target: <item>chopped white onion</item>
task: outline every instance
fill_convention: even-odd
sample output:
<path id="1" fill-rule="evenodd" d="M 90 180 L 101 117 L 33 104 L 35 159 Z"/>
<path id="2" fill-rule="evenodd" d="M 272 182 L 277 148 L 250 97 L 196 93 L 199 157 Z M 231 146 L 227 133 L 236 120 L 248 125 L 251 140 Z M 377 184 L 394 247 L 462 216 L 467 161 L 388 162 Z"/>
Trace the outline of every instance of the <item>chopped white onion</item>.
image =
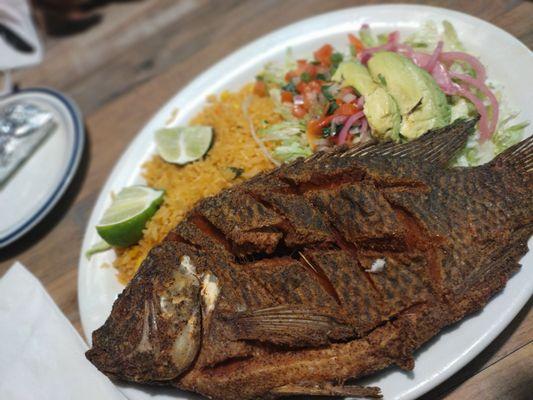
<path id="1" fill-rule="evenodd" d="M 346 103 L 350 103 L 356 100 L 356 96 L 355 95 L 351 93 L 346 93 L 342 98 L 343 102 Z"/>
<path id="2" fill-rule="evenodd" d="M 304 97 L 301 95 L 295 95 L 293 98 L 293 103 L 296 105 L 300 105 L 304 104 Z"/>

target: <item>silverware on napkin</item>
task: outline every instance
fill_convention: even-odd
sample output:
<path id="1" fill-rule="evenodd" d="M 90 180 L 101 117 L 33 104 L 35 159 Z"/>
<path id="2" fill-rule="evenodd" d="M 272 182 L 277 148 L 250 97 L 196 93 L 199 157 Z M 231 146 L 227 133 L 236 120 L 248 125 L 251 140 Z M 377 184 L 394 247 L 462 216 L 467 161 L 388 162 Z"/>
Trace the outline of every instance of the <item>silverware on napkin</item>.
<path id="1" fill-rule="evenodd" d="M 38 146 L 55 128 L 57 124 L 52 113 L 38 105 L 30 102 L 14 101 L 0 108 L 0 184 L 1 186 L 23 161 L 29 157 Z"/>

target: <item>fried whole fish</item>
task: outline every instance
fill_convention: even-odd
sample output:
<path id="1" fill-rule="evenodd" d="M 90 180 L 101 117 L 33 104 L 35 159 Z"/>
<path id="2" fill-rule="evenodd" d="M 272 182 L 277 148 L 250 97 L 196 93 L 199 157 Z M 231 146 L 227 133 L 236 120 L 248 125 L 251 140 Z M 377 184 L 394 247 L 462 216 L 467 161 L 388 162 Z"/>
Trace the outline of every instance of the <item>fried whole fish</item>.
<path id="1" fill-rule="evenodd" d="M 109 377 L 137 382 L 173 385 L 215 399 L 271 398 L 292 395 L 342 395 L 379 397 L 379 389 L 346 384 L 347 380 L 373 373 L 393 364 L 410 371 L 415 364 L 411 353 L 446 326 L 483 307 L 490 297 L 503 288 L 510 275 L 519 268 L 518 260 L 527 250 L 527 241 L 533 230 L 533 138 L 527 139 L 506 151 L 488 164 L 473 168 L 448 168 L 449 160 L 462 148 L 476 121 L 460 121 L 446 128 L 434 131 L 409 144 L 372 144 L 322 153 L 281 167 L 201 201 L 160 245 L 153 248 L 128 286 L 118 298 L 106 323 L 93 334 L 93 347 L 86 353 L 89 360 Z"/>

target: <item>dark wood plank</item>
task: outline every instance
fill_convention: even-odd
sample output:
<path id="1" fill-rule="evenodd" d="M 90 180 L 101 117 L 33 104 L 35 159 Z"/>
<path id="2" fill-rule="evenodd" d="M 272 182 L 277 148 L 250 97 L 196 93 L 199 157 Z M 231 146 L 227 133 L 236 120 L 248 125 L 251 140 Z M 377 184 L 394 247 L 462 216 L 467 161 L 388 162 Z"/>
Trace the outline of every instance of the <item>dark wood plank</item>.
<path id="1" fill-rule="evenodd" d="M 432 390 L 421 397 L 420 400 L 432 400 L 446 397 L 446 394 L 461 386 L 486 369 L 498 363 L 517 350 L 529 344 L 533 339 L 533 299 L 531 299 L 516 317 L 492 343 L 481 353 L 454 375 Z"/>
<path id="2" fill-rule="evenodd" d="M 475 399 L 494 400 L 530 400 L 533 396 L 533 342 L 530 343 L 518 349 L 504 358 L 499 362 L 488 367 L 471 379 L 467 381 L 449 394 L 446 398 L 450 400 Z"/>
<path id="3" fill-rule="evenodd" d="M 36 68 L 16 74 L 15 79 L 25 86 L 47 85 L 63 90 L 72 96 L 86 113 L 91 113 L 111 100 L 192 57 L 202 49 L 211 49 L 192 69 L 190 76 L 194 76 L 229 52 L 270 31 L 306 17 L 333 10 L 356 5 L 361 2 L 345 0 L 331 0 L 326 2 L 282 0 L 248 1 L 229 0 L 221 1 L 193 0 L 161 0 L 107 5 L 107 15 L 102 24 L 93 30 L 70 39 L 54 40 L 43 64 Z M 522 13 L 533 12 L 533 3 L 524 3 L 511 15 L 506 15 L 518 2 L 501 1 L 483 2 L 435 1 L 434 4 L 462 11 L 479 16 L 509 29 L 516 36 L 533 44 L 528 36 L 528 24 L 523 22 Z"/>

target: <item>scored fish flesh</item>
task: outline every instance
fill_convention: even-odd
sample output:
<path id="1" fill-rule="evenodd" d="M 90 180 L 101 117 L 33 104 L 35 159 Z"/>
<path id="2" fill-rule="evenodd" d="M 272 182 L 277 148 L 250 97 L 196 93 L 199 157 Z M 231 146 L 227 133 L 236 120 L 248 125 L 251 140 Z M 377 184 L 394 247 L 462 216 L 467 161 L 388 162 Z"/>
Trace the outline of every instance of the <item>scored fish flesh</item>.
<path id="1" fill-rule="evenodd" d="M 93 334 L 93 347 L 86 353 L 89 360 L 109 377 L 136 382 L 171 385 L 216 399 L 271 398 L 294 395 L 337 395 L 379 397 L 379 389 L 356 386 L 348 380 L 373 373 L 393 364 L 410 371 L 414 365 L 413 352 L 446 326 L 481 308 L 500 289 L 519 267 L 518 260 L 527 250 L 527 242 L 533 230 L 533 138 L 529 138 L 511 148 L 486 165 L 473 168 L 448 167 L 449 162 L 463 146 L 476 121 L 460 121 L 407 144 L 371 144 L 325 152 L 280 167 L 199 202 L 159 245 L 153 248 L 130 283 L 116 301 L 107 322 Z"/>

